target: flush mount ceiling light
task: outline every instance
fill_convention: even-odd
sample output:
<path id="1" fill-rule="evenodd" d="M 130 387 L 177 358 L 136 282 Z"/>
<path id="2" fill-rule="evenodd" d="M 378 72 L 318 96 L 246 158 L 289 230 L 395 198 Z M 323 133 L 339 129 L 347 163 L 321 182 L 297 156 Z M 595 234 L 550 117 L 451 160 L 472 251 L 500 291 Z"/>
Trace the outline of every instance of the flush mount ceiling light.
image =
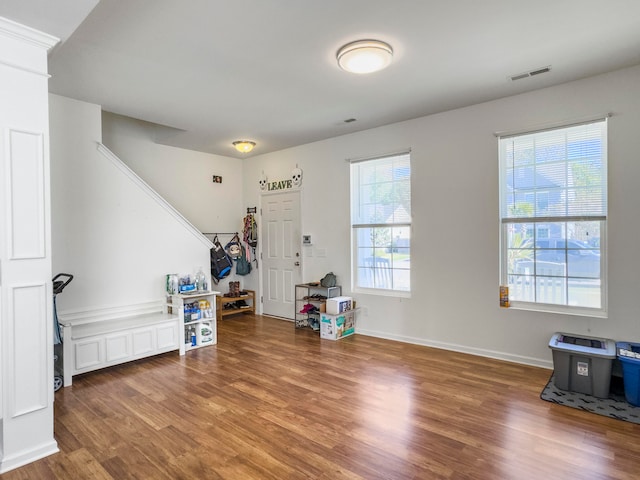
<path id="1" fill-rule="evenodd" d="M 256 145 L 256 143 L 252 141 L 244 140 L 241 140 L 233 142 L 233 145 L 236 149 L 237 150 L 242 153 L 247 153 L 251 151 Z"/>
<path id="2" fill-rule="evenodd" d="M 384 42 L 376 40 L 360 40 L 346 44 L 339 49 L 336 55 L 338 65 L 344 70 L 352 73 L 363 74 L 370 73 L 384 69 L 391 63 L 393 55 L 393 50 L 391 46 Z"/>

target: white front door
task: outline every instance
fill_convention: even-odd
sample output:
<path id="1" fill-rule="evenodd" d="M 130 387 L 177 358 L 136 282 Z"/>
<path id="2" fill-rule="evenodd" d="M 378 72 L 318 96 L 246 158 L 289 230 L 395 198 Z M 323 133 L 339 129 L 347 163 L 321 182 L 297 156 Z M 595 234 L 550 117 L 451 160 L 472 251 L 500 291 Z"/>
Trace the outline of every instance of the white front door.
<path id="1" fill-rule="evenodd" d="M 295 285 L 301 282 L 301 238 L 300 215 L 300 191 L 290 191 L 283 193 L 264 195 L 262 199 L 262 238 L 264 238 L 262 253 L 263 297 L 263 314 L 293 319 L 295 315 Z"/>

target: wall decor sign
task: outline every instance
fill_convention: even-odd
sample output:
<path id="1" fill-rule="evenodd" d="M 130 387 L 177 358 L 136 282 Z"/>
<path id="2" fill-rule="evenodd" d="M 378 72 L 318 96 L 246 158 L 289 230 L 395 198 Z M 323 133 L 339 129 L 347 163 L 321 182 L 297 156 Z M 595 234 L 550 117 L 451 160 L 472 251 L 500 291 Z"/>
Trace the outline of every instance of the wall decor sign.
<path id="1" fill-rule="evenodd" d="M 293 181 L 290 179 L 285 179 L 287 180 L 282 180 L 270 182 L 268 182 L 266 186 L 266 190 L 271 191 L 290 189 L 293 187 Z"/>
<path id="2" fill-rule="evenodd" d="M 291 173 L 291 178 L 273 181 L 268 181 L 267 177 L 263 172 L 259 181 L 260 190 L 273 191 L 291 189 L 300 187 L 302 184 L 302 179 L 303 173 L 301 169 L 296 166 Z"/>

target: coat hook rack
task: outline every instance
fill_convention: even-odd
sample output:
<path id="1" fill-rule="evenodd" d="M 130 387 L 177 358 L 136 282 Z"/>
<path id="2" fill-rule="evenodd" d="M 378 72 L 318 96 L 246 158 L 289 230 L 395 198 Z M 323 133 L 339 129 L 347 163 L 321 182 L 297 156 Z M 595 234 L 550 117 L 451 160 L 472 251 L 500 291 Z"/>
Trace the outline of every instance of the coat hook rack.
<path id="1" fill-rule="evenodd" d="M 247 214 L 249 214 L 253 213 L 253 214 L 257 213 L 257 207 L 251 207 L 247 208 Z"/>
<path id="2" fill-rule="evenodd" d="M 202 232 L 203 235 L 238 235 L 238 232 Z"/>

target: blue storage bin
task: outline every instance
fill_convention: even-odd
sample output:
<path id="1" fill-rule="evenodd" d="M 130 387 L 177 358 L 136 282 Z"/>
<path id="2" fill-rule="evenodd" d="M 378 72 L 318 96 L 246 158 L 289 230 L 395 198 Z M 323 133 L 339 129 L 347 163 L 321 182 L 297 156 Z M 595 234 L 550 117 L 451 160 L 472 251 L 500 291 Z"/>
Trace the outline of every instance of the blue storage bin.
<path id="1" fill-rule="evenodd" d="M 625 396 L 626 401 L 630 404 L 636 406 L 640 406 L 640 343 L 617 342 L 616 346 L 618 357 L 622 365 Z"/>

